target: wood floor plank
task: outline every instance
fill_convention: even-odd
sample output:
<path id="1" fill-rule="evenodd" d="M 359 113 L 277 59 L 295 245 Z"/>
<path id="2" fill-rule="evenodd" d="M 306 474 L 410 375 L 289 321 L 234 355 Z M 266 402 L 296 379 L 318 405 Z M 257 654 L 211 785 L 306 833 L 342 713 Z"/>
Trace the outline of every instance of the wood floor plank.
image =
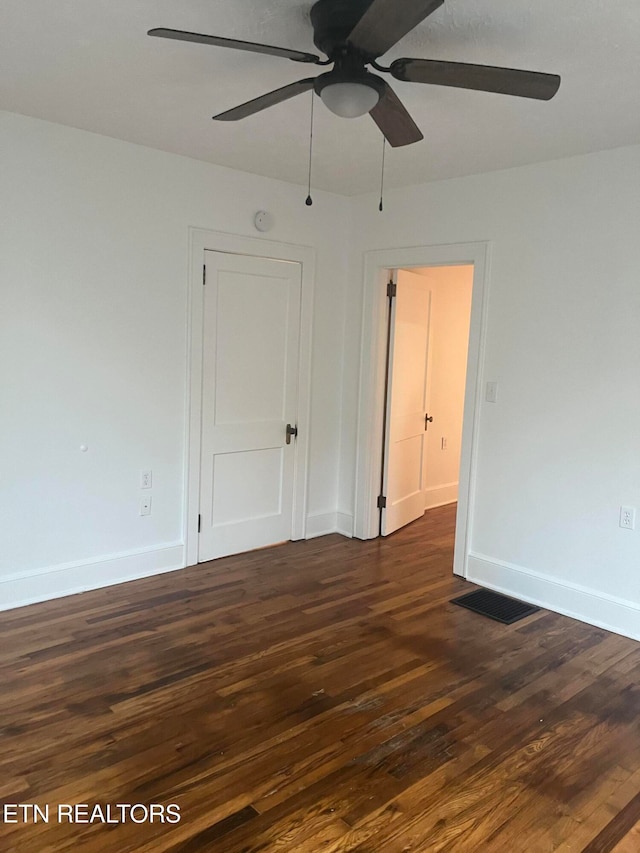
<path id="1" fill-rule="evenodd" d="M 610 853 L 636 853 L 640 848 L 640 821 L 631 828 L 631 829 L 613 849 Z"/>
<path id="2" fill-rule="evenodd" d="M 0 614 L 0 849 L 9 853 L 112 853 L 320 853 L 477 853 L 611 853 L 638 853 L 640 846 L 640 644 L 544 610 L 507 627 L 451 604 L 450 599 L 473 587 L 451 573 L 456 506 L 441 507 L 388 538 L 361 543 L 335 534 L 216 561 L 176 572 Z M 179 805 L 180 821 L 93 823 L 2 821 L 2 805 L 49 804 L 52 814 L 59 804 Z"/>

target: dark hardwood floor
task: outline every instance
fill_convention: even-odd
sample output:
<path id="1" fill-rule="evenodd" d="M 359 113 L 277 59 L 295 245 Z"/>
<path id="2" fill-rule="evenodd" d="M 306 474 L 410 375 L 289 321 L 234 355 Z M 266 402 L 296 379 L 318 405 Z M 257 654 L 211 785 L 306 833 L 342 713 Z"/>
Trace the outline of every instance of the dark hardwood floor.
<path id="1" fill-rule="evenodd" d="M 384 541 L 361 542 L 334 535 L 226 559 L 173 573 L 0 614 L 0 803 L 49 805 L 49 821 L 0 823 L 0 850 L 32 853 L 51 851 L 170 853 L 288 851 L 299 853 L 388 853 L 440 851 L 638 853 L 640 846 L 640 644 L 546 611 L 507 627 L 450 604 L 449 598 L 473 587 L 451 575 L 454 509 L 445 506 Z M 100 804 L 107 819 L 106 805 L 180 806 L 180 823 L 145 821 L 142 806 L 118 823 L 58 823 L 58 805 Z"/>

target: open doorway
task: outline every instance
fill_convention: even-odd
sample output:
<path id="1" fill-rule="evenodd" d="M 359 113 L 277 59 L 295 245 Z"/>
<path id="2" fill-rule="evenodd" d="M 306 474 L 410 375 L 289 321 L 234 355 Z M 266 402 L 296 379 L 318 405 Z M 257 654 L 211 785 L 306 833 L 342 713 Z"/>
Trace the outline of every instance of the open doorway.
<path id="1" fill-rule="evenodd" d="M 383 460 L 381 436 L 385 427 L 385 392 L 387 373 L 386 355 L 389 330 L 388 312 L 389 306 L 388 287 L 390 270 L 456 266 L 473 266 L 473 281 L 462 436 L 461 443 L 453 573 L 466 578 L 471 536 L 481 393 L 481 376 L 488 300 L 486 296 L 490 258 L 490 244 L 485 242 L 383 249 L 365 253 L 362 328 L 356 459 L 354 518 L 354 535 L 362 540 L 380 536 L 380 512 L 378 503 L 381 492 L 381 475 Z"/>
<path id="2" fill-rule="evenodd" d="M 382 455 L 379 533 L 385 536 L 422 516 L 429 509 L 457 502 L 463 427 L 464 404 L 474 271 L 472 264 L 442 266 L 405 268 L 390 271 L 388 290 L 388 322 L 385 394 L 385 417 L 382 435 Z"/>

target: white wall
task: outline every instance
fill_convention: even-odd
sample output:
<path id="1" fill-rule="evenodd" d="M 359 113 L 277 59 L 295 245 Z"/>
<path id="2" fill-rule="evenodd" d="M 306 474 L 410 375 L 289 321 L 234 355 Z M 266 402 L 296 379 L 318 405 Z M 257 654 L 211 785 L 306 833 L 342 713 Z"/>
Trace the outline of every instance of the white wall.
<path id="1" fill-rule="evenodd" d="M 471 578 L 640 639 L 640 528 L 629 532 L 618 527 L 619 505 L 640 506 L 640 257 L 637 246 L 640 229 L 640 147 L 630 147 L 570 159 L 388 192 L 383 213 L 378 212 L 374 194 L 356 199 L 352 215 L 357 224 L 348 308 L 343 406 L 341 506 L 353 505 L 354 468 L 344 461 L 354 458 L 364 251 L 393 247 L 490 241 L 492 257 L 483 380 L 499 381 L 498 403 L 481 403 L 476 485 L 468 572 Z"/>
<path id="2" fill-rule="evenodd" d="M 186 350 L 186 298 L 189 225 L 253 237 L 252 216 L 257 209 L 270 209 L 278 218 L 272 240 L 315 246 L 317 257 L 314 328 L 309 531 L 316 534 L 337 526 L 348 532 L 352 514 L 364 251 L 383 248 L 490 240 L 492 253 L 483 379 L 499 381 L 499 402 L 481 405 L 469 577 L 640 638 L 640 532 L 618 528 L 619 505 L 640 506 L 640 259 L 636 247 L 640 225 L 640 146 L 390 192 L 381 215 L 374 195 L 348 200 L 317 192 L 313 208 L 304 207 L 304 189 L 16 115 L 0 114 L 0 568 L 0 608 L 182 564 Z M 138 517 L 140 468 L 154 469 L 153 515 Z"/>
<path id="3" fill-rule="evenodd" d="M 273 212 L 277 223 L 269 239 L 315 247 L 317 260 L 314 317 L 310 486 L 308 506 L 310 531 L 335 523 L 336 517 L 345 270 L 347 266 L 349 201 L 316 191 L 312 208 L 305 207 L 306 189 L 17 115 L 0 112 L 0 491 L 0 608 L 183 564 L 183 489 L 184 481 L 188 228 L 192 226 L 256 237 L 252 217 L 259 208 Z M 153 514 L 147 518 L 139 517 L 139 471 L 153 468 Z"/>
<path id="4" fill-rule="evenodd" d="M 427 397 L 427 407 L 434 420 L 427 429 L 424 466 L 425 505 L 427 509 L 457 500 L 459 475 L 472 291 L 473 279 L 473 266 L 449 266 L 413 270 L 423 275 L 431 291 L 429 362 Z M 442 438 L 447 439 L 444 449 Z"/>

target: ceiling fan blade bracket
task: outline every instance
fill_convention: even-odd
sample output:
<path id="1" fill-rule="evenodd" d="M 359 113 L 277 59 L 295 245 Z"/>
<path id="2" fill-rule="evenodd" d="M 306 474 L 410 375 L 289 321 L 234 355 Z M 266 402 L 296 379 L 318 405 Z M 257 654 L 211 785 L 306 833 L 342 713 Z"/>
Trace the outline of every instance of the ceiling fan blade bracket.
<path id="1" fill-rule="evenodd" d="M 318 58 L 312 62 L 312 60 L 306 60 L 309 64 L 313 64 L 319 66 L 327 66 L 333 64 L 334 61 L 331 59 L 322 60 Z M 292 60 L 297 62 L 301 62 L 306 61 L 304 60 Z"/>
<path id="2" fill-rule="evenodd" d="M 368 64 L 369 64 L 376 70 L 380 72 L 389 73 L 391 72 L 391 66 L 384 66 L 379 63 L 375 60 L 370 60 Z"/>

